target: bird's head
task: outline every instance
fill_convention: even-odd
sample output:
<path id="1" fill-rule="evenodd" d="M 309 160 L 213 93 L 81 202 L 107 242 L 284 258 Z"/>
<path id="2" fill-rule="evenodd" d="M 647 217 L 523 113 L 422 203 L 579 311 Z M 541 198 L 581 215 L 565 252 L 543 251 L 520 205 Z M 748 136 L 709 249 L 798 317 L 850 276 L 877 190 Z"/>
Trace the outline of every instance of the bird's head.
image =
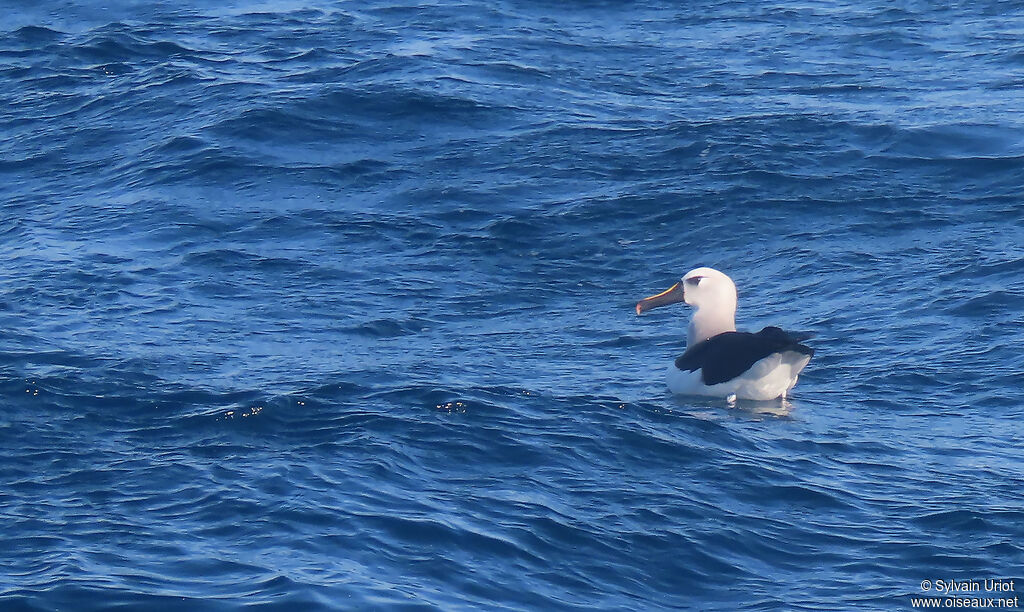
<path id="1" fill-rule="evenodd" d="M 665 291 L 637 302 L 636 311 L 638 315 L 651 309 L 673 303 L 684 302 L 698 309 L 705 307 L 717 310 L 730 310 L 735 313 L 737 297 L 735 285 L 729 277 L 720 271 L 707 267 L 701 267 L 690 271 L 677 283 Z"/>

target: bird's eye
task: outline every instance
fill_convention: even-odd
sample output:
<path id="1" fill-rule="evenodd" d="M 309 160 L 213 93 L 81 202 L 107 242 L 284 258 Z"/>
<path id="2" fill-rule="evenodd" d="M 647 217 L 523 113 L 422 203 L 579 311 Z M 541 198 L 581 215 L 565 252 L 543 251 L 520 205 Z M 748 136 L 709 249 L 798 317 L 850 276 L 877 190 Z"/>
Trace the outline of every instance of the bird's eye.
<path id="1" fill-rule="evenodd" d="M 703 277 L 701 276 L 695 276 L 684 279 L 684 282 L 692 286 L 697 286 Z"/>

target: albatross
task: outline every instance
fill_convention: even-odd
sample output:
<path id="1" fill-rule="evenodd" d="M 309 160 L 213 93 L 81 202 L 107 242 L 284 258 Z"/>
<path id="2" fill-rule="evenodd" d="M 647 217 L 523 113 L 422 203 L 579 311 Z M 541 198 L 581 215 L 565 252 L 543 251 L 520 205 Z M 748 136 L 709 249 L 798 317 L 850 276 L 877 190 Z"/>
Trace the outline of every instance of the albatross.
<path id="1" fill-rule="evenodd" d="M 777 327 L 768 326 L 756 333 L 735 331 L 735 315 L 737 304 L 736 286 L 728 275 L 712 268 L 702 267 L 690 271 L 677 283 L 665 291 L 639 301 L 636 306 L 637 316 L 656 307 L 683 302 L 695 308 L 689 324 L 686 351 L 669 365 L 667 380 L 670 391 L 676 394 L 724 397 L 731 402 L 738 398 L 757 400 L 785 399 L 814 353 L 812 349 L 800 343 L 810 335 L 790 334 Z"/>

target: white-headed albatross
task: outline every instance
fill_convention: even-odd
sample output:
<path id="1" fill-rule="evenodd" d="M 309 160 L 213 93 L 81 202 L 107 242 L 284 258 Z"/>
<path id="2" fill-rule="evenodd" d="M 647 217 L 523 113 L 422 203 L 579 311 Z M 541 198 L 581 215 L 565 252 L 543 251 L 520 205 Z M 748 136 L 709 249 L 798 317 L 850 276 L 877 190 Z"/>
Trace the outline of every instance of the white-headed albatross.
<path id="1" fill-rule="evenodd" d="M 662 293 L 641 300 L 635 307 L 638 315 L 650 309 L 682 301 L 696 308 L 688 327 L 687 350 L 669 366 L 667 382 L 670 391 L 676 394 L 710 396 L 759 400 L 785 399 L 788 392 L 797 382 L 799 374 L 808 363 L 814 351 L 800 342 L 809 336 L 786 333 L 777 327 L 766 327 L 757 333 L 737 332 L 735 326 L 737 295 L 733 281 L 721 272 L 705 266 L 689 271 L 681 281 Z"/>

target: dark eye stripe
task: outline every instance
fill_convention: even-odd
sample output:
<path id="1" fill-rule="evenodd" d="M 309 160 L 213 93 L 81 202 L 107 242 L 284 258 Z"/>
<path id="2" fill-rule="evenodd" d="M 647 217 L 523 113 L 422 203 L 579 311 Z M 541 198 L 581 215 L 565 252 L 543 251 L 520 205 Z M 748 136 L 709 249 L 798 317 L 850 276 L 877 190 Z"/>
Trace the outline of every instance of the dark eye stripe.
<path id="1" fill-rule="evenodd" d="M 686 283 L 694 286 L 698 285 L 699 281 L 704 277 L 701 276 L 695 276 L 685 279 Z"/>

